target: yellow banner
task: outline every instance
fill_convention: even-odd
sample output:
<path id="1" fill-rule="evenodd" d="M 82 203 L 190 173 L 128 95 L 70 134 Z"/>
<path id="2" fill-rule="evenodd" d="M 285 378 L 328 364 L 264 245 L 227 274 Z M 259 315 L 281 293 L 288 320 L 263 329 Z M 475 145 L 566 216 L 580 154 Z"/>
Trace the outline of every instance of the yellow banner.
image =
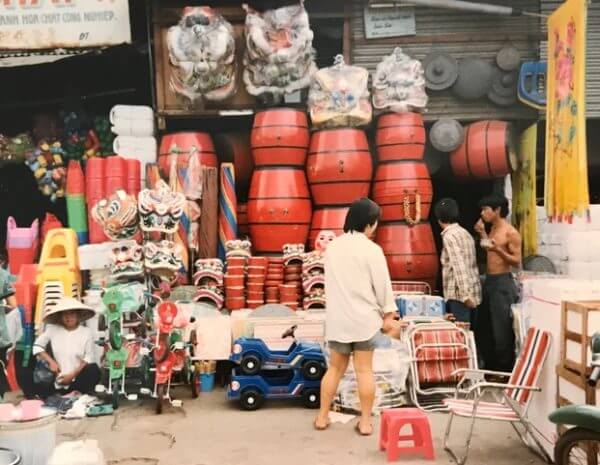
<path id="1" fill-rule="evenodd" d="M 570 221 L 573 215 L 581 215 L 589 211 L 589 199 L 587 165 L 585 104 L 586 36 L 587 0 L 568 0 L 551 15 L 548 21 L 548 55 L 546 153 L 545 203 L 548 216 L 559 221 Z"/>

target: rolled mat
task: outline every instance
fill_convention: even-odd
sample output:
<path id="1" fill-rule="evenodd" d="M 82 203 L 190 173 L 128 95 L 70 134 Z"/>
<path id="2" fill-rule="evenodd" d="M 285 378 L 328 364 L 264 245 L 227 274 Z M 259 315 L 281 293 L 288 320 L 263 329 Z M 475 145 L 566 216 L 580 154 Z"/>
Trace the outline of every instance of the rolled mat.
<path id="1" fill-rule="evenodd" d="M 201 204 L 201 212 L 199 234 L 199 258 L 217 258 L 218 229 L 218 172 L 217 168 L 209 167 L 203 167 L 203 186 Z"/>
<path id="2" fill-rule="evenodd" d="M 237 204 L 235 186 L 235 173 L 233 163 L 222 163 L 220 170 L 219 220 L 219 230 L 218 255 L 221 260 L 225 260 L 226 250 L 225 246 L 226 242 L 237 238 Z"/>

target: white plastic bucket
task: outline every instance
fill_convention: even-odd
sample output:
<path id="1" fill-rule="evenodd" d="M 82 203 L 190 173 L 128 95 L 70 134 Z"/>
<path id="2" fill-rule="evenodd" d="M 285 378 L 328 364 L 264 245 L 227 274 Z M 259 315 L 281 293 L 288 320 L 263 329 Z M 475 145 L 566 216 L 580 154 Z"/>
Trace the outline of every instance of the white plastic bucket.
<path id="1" fill-rule="evenodd" d="M 19 465 L 46 465 L 51 456 L 56 444 L 56 424 L 58 416 L 55 414 L 36 420 L 20 422 L 0 422 L 0 447 L 8 448 L 15 451 L 22 456 Z"/>
<path id="2" fill-rule="evenodd" d="M 113 149 L 115 153 L 120 155 L 135 154 L 141 152 L 153 156 L 154 160 L 156 160 L 157 146 L 157 140 L 153 137 L 144 137 L 122 136 L 117 136 L 113 142 Z"/>
<path id="3" fill-rule="evenodd" d="M 110 121 L 113 125 L 119 119 L 148 120 L 153 120 L 154 116 L 153 110 L 150 106 L 130 105 L 115 105 L 111 110 L 109 115 Z"/>

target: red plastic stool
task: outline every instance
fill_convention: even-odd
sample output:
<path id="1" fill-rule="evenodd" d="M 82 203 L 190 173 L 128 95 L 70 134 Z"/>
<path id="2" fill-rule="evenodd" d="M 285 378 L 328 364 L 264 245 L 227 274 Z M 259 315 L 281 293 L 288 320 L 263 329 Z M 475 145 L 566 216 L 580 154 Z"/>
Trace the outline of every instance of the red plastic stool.
<path id="1" fill-rule="evenodd" d="M 426 414 L 420 410 L 415 408 L 401 408 L 386 410 L 382 412 L 380 424 L 380 450 L 387 450 L 387 458 L 388 462 L 398 460 L 401 454 L 412 453 L 421 453 L 426 459 L 433 460 L 435 459 L 429 420 Z M 400 435 L 401 428 L 407 424 L 411 425 L 412 430 L 412 434 L 406 435 Z M 413 441 L 415 445 L 408 447 L 399 447 L 399 441 Z"/>

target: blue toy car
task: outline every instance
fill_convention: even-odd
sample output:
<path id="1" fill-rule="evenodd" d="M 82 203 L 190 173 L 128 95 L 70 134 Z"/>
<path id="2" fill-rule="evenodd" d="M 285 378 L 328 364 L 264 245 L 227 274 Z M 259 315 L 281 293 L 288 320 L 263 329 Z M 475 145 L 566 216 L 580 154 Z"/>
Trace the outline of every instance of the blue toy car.
<path id="1" fill-rule="evenodd" d="M 320 380 L 306 380 L 300 370 L 270 370 L 262 371 L 257 375 L 248 376 L 241 373 L 234 368 L 227 395 L 230 400 L 239 400 L 242 409 L 249 411 L 256 410 L 261 407 L 265 399 L 288 399 L 301 398 L 306 408 L 318 408 L 320 404 Z"/>
<path id="2" fill-rule="evenodd" d="M 238 364 L 243 374 L 248 375 L 255 375 L 262 370 L 291 369 L 300 369 L 307 380 L 319 380 L 323 377 L 326 367 L 326 362 L 319 344 L 296 341 L 294 334 L 297 327 L 293 326 L 283 334 L 282 338 L 293 337 L 294 341 L 288 350 L 282 351 L 271 351 L 262 339 L 250 338 L 240 338 L 235 341 L 230 361 Z"/>

